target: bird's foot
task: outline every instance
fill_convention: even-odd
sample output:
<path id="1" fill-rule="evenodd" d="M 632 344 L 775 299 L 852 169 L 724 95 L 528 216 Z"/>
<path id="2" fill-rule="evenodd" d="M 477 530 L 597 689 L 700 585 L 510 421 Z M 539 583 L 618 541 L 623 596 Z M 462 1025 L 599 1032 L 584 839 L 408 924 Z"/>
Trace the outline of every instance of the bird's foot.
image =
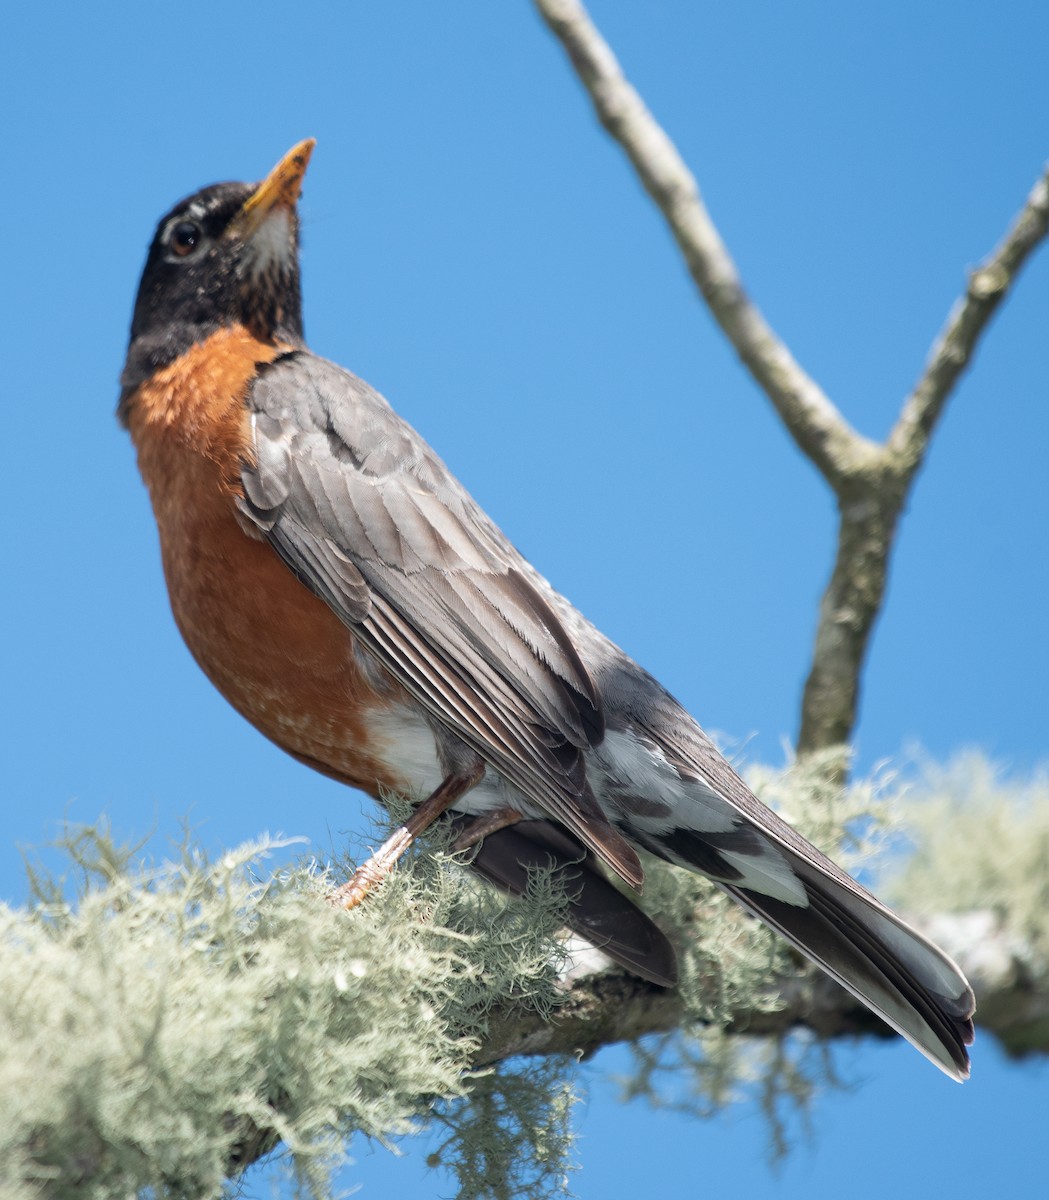
<path id="1" fill-rule="evenodd" d="M 357 868 L 350 880 L 328 895 L 330 904 L 349 910 L 360 904 L 370 891 L 388 875 L 415 838 L 482 778 L 485 769 L 484 763 L 479 760 L 465 772 L 448 776 L 429 797 L 418 806 L 405 824 L 397 829 L 367 861 Z"/>
<path id="2" fill-rule="evenodd" d="M 368 893 L 390 873 L 398 860 L 412 842 L 414 836 L 407 827 L 401 825 L 381 847 L 356 869 L 352 877 L 326 898 L 334 906 L 350 910 L 362 902 Z"/>

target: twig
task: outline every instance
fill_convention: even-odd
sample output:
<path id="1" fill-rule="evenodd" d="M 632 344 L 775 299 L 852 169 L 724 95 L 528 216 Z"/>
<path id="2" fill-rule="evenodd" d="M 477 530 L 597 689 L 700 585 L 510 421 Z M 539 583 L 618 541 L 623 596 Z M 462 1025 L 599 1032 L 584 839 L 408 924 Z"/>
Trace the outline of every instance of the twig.
<path id="1" fill-rule="evenodd" d="M 1049 170 L 1047 166 L 1002 242 L 980 267 L 971 273 L 965 295 L 956 303 L 932 349 L 924 373 L 907 400 L 886 444 L 901 466 L 913 472 L 920 465 L 933 429 L 956 382 L 970 361 L 978 340 L 993 314 L 1012 286 L 1021 268 L 1049 231 Z"/>
<path id="2" fill-rule="evenodd" d="M 663 214 L 681 250 L 696 285 L 737 353 L 776 409 L 800 448 L 830 482 L 844 477 L 853 465 L 876 453 L 876 446 L 853 430 L 817 383 L 802 369 L 745 292 L 734 263 L 708 213 L 695 180 L 672 143 L 623 74 L 616 59 L 578 0 L 535 0 L 540 13 L 561 42 L 591 98 L 600 121 L 627 154 L 643 184 Z"/>
<path id="3" fill-rule="evenodd" d="M 721 328 L 797 443 L 822 474 L 838 498 L 840 524 L 835 564 L 821 604 L 811 668 L 803 693 L 798 749 L 803 754 L 850 741 L 857 715 L 860 681 L 872 630 L 884 600 L 889 560 L 901 512 L 937 421 L 993 312 L 1004 298 L 1025 261 L 1046 236 L 1049 223 L 1049 172 L 1040 179 L 1001 246 L 970 278 L 966 294 L 956 306 L 934 347 L 924 374 L 903 407 L 895 427 L 884 445 L 867 439 L 853 429 L 815 381 L 798 364 L 742 288 L 737 269 L 703 203 L 698 186 L 674 146 L 624 76 L 618 62 L 579 0 L 535 0 L 538 10 L 567 53 L 604 127 L 624 150 L 671 229 L 696 284 Z"/>

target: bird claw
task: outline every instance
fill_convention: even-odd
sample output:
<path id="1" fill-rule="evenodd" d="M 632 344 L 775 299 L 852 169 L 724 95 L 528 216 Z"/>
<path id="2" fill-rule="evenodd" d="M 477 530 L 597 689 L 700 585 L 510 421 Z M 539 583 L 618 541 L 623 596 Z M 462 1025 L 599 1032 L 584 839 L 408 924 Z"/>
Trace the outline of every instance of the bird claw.
<path id="1" fill-rule="evenodd" d="M 403 826 L 398 828 L 376 852 L 357 868 L 350 880 L 329 894 L 327 898 L 330 904 L 348 911 L 358 906 L 372 889 L 388 876 L 398 860 L 414 839 L 411 832 Z"/>

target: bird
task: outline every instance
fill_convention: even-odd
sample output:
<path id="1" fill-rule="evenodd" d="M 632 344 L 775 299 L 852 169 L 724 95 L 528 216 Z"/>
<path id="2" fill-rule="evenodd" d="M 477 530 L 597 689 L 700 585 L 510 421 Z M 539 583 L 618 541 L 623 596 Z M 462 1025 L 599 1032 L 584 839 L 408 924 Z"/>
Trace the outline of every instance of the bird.
<path id="1" fill-rule="evenodd" d="M 758 800 L 691 715 L 648 673 L 590 623 L 523 557 L 417 432 L 365 381 L 308 349 L 303 333 L 298 203 L 314 140 L 291 147 L 261 183 L 224 182 L 195 191 L 163 215 L 152 238 L 135 301 L 118 406 L 151 500 L 173 616 L 192 655 L 215 686 L 248 721 L 299 762 L 378 798 L 394 793 L 413 799 L 411 815 L 336 894 L 346 908 L 361 902 L 427 825 L 445 821 L 481 876 L 514 895 L 524 892 L 532 869 L 548 865 L 566 881 L 569 925 L 630 972 L 660 987 L 677 981 L 676 948 L 633 898 L 645 879 L 639 851 L 705 876 L 857 997 L 950 1077 L 968 1077 L 975 997 L 959 966 Z"/>

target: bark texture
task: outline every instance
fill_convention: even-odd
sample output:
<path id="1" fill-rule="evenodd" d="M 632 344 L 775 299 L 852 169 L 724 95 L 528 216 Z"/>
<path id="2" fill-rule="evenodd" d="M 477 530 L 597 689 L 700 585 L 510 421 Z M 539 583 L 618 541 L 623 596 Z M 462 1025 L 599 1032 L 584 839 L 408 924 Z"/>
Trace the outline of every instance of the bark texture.
<path id="1" fill-rule="evenodd" d="M 613 53 L 578 0 L 535 0 L 538 10 L 562 46 L 592 102 L 600 123 L 623 149 L 677 242 L 690 274 L 711 313 L 795 441 L 836 495 L 840 523 L 833 569 L 821 602 L 810 670 L 803 692 L 797 750 L 804 754 L 849 742 L 857 718 L 861 676 L 872 630 L 884 600 L 889 560 L 901 513 L 944 408 L 992 316 L 1049 228 L 1049 169 L 1042 174 L 999 246 L 970 274 L 967 287 L 933 345 L 928 362 L 886 442 L 877 443 L 859 434 L 809 374 L 799 365 L 745 291 L 735 265 L 704 204 L 698 185 L 674 146 L 625 77 Z"/>

